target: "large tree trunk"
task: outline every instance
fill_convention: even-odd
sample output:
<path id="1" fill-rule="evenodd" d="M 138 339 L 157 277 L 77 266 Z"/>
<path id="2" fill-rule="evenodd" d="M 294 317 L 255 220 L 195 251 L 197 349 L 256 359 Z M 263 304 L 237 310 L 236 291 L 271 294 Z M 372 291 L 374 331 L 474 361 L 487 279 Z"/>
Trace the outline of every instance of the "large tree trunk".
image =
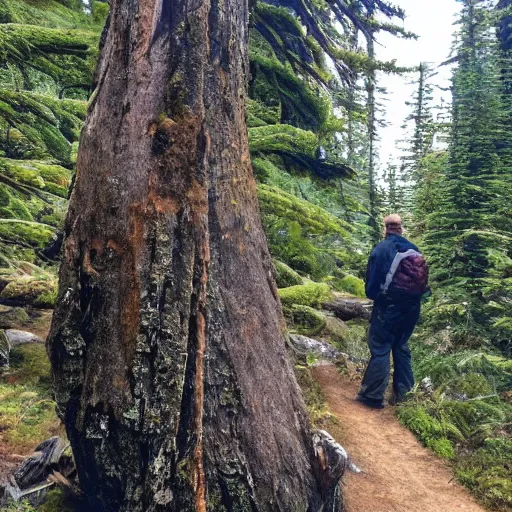
<path id="1" fill-rule="evenodd" d="M 312 444 L 302 398 L 285 351 L 282 317 L 259 213 L 250 161 L 244 111 L 248 15 L 247 0 L 111 0 L 110 27 L 104 39 L 92 102 L 81 140 L 76 182 L 66 223 L 59 296 L 48 345 L 58 406 L 67 428 L 82 485 L 97 511 L 320 511 L 335 507 L 340 470 L 330 471 L 319 447 Z"/>

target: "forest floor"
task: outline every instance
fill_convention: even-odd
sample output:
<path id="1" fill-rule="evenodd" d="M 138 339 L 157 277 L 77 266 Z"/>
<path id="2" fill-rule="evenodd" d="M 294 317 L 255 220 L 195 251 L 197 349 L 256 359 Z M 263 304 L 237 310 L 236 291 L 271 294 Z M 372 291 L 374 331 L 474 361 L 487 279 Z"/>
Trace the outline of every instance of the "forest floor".
<path id="1" fill-rule="evenodd" d="M 363 471 L 359 474 L 348 473 L 345 478 L 344 492 L 346 512 L 484 512 L 467 491 L 455 481 L 450 467 L 426 448 L 422 447 L 411 432 L 399 424 L 394 413 L 394 407 L 388 406 L 383 410 L 371 410 L 355 401 L 358 388 L 358 383 L 343 375 L 332 365 L 323 365 L 313 368 L 313 376 L 322 388 L 329 410 L 339 421 L 329 427 L 329 432 L 346 449 L 355 465 Z"/>
<path id="2" fill-rule="evenodd" d="M 27 325 L 12 325 L 13 329 L 29 332 L 39 337 L 41 341 L 21 346 L 14 349 L 11 355 L 21 356 L 21 362 L 22 367 L 13 369 L 0 377 L 0 481 L 8 477 L 33 450 L 43 440 L 58 433 L 59 423 L 54 412 L 52 403 L 40 411 L 37 407 L 40 393 L 49 394 L 43 398 L 50 398 L 49 387 L 49 364 L 46 359 L 46 353 L 44 343 L 50 329 L 53 310 L 38 310 L 35 318 Z M 30 425 L 24 428 L 22 418 Z M 17 431 L 18 436 L 9 436 L 13 431 Z M 40 382 L 42 376 L 44 384 Z"/>

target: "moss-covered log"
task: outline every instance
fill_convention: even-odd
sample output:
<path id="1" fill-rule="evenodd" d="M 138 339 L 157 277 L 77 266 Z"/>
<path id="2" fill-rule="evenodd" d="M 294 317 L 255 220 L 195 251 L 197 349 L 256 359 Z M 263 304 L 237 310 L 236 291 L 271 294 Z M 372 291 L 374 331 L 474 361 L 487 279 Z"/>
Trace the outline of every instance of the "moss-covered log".
<path id="1" fill-rule="evenodd" d="M 183 0 L 167 2 L 112 0 L 110 24 L 96 76 L 97 86 L 81 141 L 76 180 L 65 228 L 66 234 L 58 300 L 48 344 L 59 411 L 65 421 L 83 487 L 97 512 L 208 511 L 339 511 L 339 481 L 345 465 L 324 443 L 313 441 L 309 431 L 306 411 L 286 353 L 283 322 L 269 256 L 259 216 L 256 187 L 251 171 L 244 104 L 247 70 L 248 5 L 238 0 L 193 3 Z"/>
<path id="2" fill-rule="evenodd" d="M 39 161 L 0 159 L 0 256 L 2 260 L 0 266 L 7 264 L 10 259 L 34 261 L 37 252 L 45 248 L 52 240 L 56 231 L 62 226 L 67 204 L 66 198 L 71 179 L 71 171 L 63 167 Z"/>
<path id="3" fill-rule="evenodd" d="M 277 188 L 264 185 L 259 185 L 258 190 L 259 198 L 262 204 L 262 209 L 270 214 L 278 215 L 296 221 L 302 226 L 308 229 L 309 233 L 316 234 L 327 234 L 336 235 L 342 238 L 347 238 L 351 228 L 347 223 L 337 218 L 321 208 L 315 206 L 310 202 L 300 199 Z"/>

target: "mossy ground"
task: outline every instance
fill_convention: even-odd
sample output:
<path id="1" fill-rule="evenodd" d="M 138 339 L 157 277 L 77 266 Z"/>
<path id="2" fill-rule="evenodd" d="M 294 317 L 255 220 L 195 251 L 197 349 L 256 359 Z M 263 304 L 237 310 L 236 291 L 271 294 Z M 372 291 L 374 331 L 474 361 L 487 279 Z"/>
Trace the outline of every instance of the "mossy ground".
<path id="1" fill-rule="evenodd" d="M 0 509 L 0 512 L 83 512 L 91 512 L 90 507 L 80 499 L 61 489 L 52 489 L 46 497 L 45 502 L 35 508 L 26 500 L 19 503 L 12 503 L 4 508 Z"/>
<path id="2" fill-rule="evenodd" d="M 311 373 L 311 368 L 306 365 L 300 364 L 295 366 L 295 374 L 302 391 L 303 395 L 308 411 L 310 419 L 314 427 L 319 428 L 328 428 L 329 424 L 336 423 L 337 419 L 329 413 L 325 398 L 319 385 L 314 379 Z"/>
<path id="3" fill-rule="evenodd" d="M 332 292 L 327 284 L 310 282 L 303 285 L 292 286 L 287 288 L 279 289 L 279 294 L 281 301 L 284 306 L 289 306 L 296 305 L 313 307 L 320 307 L 331 298 Z"/>
<path id="4" fill-rule="evenodd" d="M 285 317 L 292 332 L 307 336 L 315 336 L 325 329 L 326 325 L 326 318 L 324 314 L 310 307 L 302 305 L 293 305 L 284 308 Z"/>
<path id="5" fill-rule="evenodd" d="M 18 346 L 11 351 L 11 368 L 7 371 L 0 375 L 0 438 L 3 444 L 10 446 L 13 453 L 28 454 L 42 441 L 58 433 L 62 434 L 60 422 L 56 416 L 54 403 L 52 399 L 50 375 L 50 367 L 44 344 L 37 343 Z"/>

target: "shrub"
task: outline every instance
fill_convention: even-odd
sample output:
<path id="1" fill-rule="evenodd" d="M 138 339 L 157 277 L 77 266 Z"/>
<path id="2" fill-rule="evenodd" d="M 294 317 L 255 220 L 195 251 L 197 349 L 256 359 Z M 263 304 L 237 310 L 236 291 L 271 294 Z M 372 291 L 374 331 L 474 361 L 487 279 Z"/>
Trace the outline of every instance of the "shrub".
<path id="1" fill-rule="evenodd" d="M 303 283 L 302 277 L 295 271 L 283 262 L 274 259 L 273 262 L 275 270 L 277 287 L 280 288 L 285 288 L 296 285 L 299 285 Z"/>
<path id="2" fill-rule="evenodd" d="M 317 307 L 321 306 L 331 298 L 332 294 L 327 284 L 310 282 L 311 283 L 284 288 L 279 290 L 279 294 L 281 301 L 284 306 L 300 305 L 313 307 Z"/>
<path id="3" fill-rule="evenodd" d="M 308 306 L 298 305 L 293 305 L 290 307 L 285 309 L 285 316 L 292 329 L 299 334 L 307 336 L 313 336 L 321 332 L 326 327 L 326 318 L 322 313 Z"/>
<path id="4" fill-rule="evenodd" d="M 363 281 L 357 277 L 352 275 L 347 275 L 341 279 L 336 281 L 336 289 L 342 291 L 346 292 L 358 297 L 365 297 L 365 285 Z"/>

